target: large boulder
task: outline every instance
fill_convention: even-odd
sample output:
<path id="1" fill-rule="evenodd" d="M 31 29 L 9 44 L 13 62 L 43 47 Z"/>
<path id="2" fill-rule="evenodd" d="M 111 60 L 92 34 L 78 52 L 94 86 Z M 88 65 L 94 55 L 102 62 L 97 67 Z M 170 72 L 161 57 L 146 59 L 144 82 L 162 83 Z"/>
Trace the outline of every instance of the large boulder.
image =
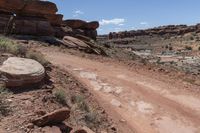
<path id="1" fill-rule="evenodd" d="M 14 23 L 14 27 L 13 31 L 15 34 L 30 35 L 45 36 L 49 36 L 54 35 L 54 31 L 52 26 L 51 25 L 49 21 L 44 18 L 32 17 L 17 16 L 15 19 Z"/>
<path id="2" fill-rule="evenodd" d="M 96 40 L 97 34 L 97 30 L 85 30 L 84 32 L 85 34 L 84 35 L 89 37 L 95 40 Z"/>
<path id="3" fill-rule="evenodd" d="M 37 1 L 28 1 L 23 4 L 25 4 L 23 8 L 19 11 L 19 14 L 21 14 L 29 16 L 42 16 L 50 14 L 52 15 L 57 13 L 56 12 L 58 11 L 56 4 L 53 3 L 48 1 L 39 1 L 35 0 Z"/>
<path id="4" fill-rule="evenodd" d="M 11 87 L 19 87 L 30 84 L 34 84 L 40 82 L 45 76 L 45 70 L 43 66 L 41 64 L 34 60 L 30 59 L 21 58 L 15 57 L 11 57 L 7 59 L 0 68 L 0 73 L 2 77 L 6 83 L 6 86 Z"/>
<path id="5" fill-rule="evenodd" d="M 63 25 L 68 26 L 74 29 L 81 29 L 85 26 L 83 25 L 87 25 L 87 22 L 82 20 L 74 19 L 69 19 L 71 20 L 67 20 L 63 21 Z"/>
<path id="6" fill-rule="evenodd" d="M 84 49 L 89 47 L 85 42 L 79 39 L 69 36 L 65 36 L 63 39 L 64 44 L 69 47 L 74 48 Z"/>
<path id="7" fill-rule="evenodd" d="M 46 1 L 32 0 L 28 1 L 22 0 L 0 0 L 0 6 L 1 10 L 12 12 L 18 14 L 22 14 L 30 16 L 39 16 L 47 14 L 55 14 L 58 10 L 56 4 L 55 4 L 51 2 Z"/>
<path id="8" fill-rule="evenodd" d="M 99 26 L 99 22 L 96 21 L 88 22 L 82 20 L 76 19 L 69 19 L 71 20 L 67 20 L 63 21 L 63 25 L 71 27 L 73 29 L 77 29 L 92 30 L 96 30 Z"/>
<path id="9" fill-rule="evenodd" d="M 52 26 L 61 26 L 63 17 L 63 15 L 59 14 L 54 14 L 52 15 L 50 14 L 48 15 L 43 16 L 48 19 L 47 20 L 51 23 Z"/>
<path id="10" fill-rule="evenodd" d="M 41 127 L 42 126 L 50 125 L 53 124 L 57 124 L 62 122 L 70 117 L 70 110 L 67 108 L 62 108 L 64 109 L 60 109 L 55 111 L 51 113 L 49 113 L 41 117 L 34 120 L 33 119 L 33 124 L 34 124 Z"/>
<path id="11" fill-rule="evenodd" d="M 63 21 L 63 26 L 71 27 L 73 31 L 74 34 L 71 36 L 76 36 L 76 34 L 78 34 L 89 37 L 95 40 L 96 40 L 97 34 L 97 30 L 96 30 L 99 26 L 99 22 L 95 21 L 91 22 L 87 22 L 82 20 L 74 19 L 70 19 L 72 20 L 67 20 Z"/>
<path id="12" fill-rule="evenodd" d="M 67 35 L 70 36 L 74 36 L 74 32 L 73 32 L 72 28 L 65 26 L 66 27 L 58 26 L 53 26 L 54 32 L 55 37 L 62 38 Z"/>
<path id="13" fill-rule="evenodd" d="M 91 21 L 93 22 L 89 22 L 85 25 L 85 29 L 94 30 L 96 30 L 99 26 L 99 22 L 97 21 Z"/>

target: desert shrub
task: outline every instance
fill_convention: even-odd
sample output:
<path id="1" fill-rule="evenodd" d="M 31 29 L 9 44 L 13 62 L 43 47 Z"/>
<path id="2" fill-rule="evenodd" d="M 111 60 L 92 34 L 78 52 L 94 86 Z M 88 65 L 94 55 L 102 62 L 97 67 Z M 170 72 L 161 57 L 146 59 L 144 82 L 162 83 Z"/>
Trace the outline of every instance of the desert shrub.
<path id="1" fill-rule="evenodd" d="M 7 39 L 3 37 L 0 37 L 0 50 L 3 52 L 9 52 L 13 51 L 11 52 L 15 51 L 16 47 L 12 41 L 10 41 Z"/>
<path id="2" fill-rule="evenodd" d="M 25 56 L 27 52 L 28 51 L 26 47 L 21 45 L 17 45 L 17 54 L 24 55 Z"/>
<path id="3" fill-rule="evenodd" d="M 86 101 L 85 103 L 85 100 L 83 96 L 79 95 L 75 95 L 71 97 L 72 102 L 77 104 L 78 108 L 83 111 L 89 112 L 90 110 L 89 106 L 88 105 Z"/>
<path id="4" fill-rule="evenodd" d="M 30 51 L 26 53 L 26 58 L 32 59 L 37 61 L 43 65 L 43 66 L 47 66 L 49 63 L 44 57 L 41 53 L 33 51 Z"/>
<path id="5" fill-rule="evenodd" d="M 188 50 L 192 50 L 192 47 L 190 46 L 185 46 L 185 49 Z"/>
<path id="6" fill-rule="evenodd" d="M 83 102 L 78 103 L 79 108 L 83 111 L 89 112 L 90 110 L 89 106 L 88 105 L 85 101 L 81 101 Z"/>
<path id="7" fill-rule="evenodd" d="M 140 61 L 143 65 L 147 65 L 148 63 L 146 59 L 142 58 Z"/>
<path id="8" fill-rule="evenodd" d="M 71 97 L 71 101 L 74 103 L 79 103 L 83 101 L 84 101 L 84 97 L 80 95 L 74 95 Z"/>
<path id="9" fill-rule="evenodd" d="M 25 55 L 25 54 L 27 51 L 26 47 L 19 45 L 14 43 L 8 39 L 4 37 L 0 37 L 0 51 L 5 52 L 11 53 L 17 55 L 21 54 L 19 55 Z"/>
<path id="10" fill-rule="evenodd" d="M 57 90 L 54 94 L 55 97 L 57 101 L 58 102 L 63 105 L 67 105 L 66 95 L 64 91 L 60 89 L 61 90 Z"/>
<path id="11" fill-rule="evenodd" d="M 92 111 L 90 112 L 85 115 L 85 119 L 86 123 L 95 125 L 99 123 L 100 122 L 98 113 L 94 112 L 96 111 Z"/>
<path id="12" fill-rule="evenodd" d="M 10 112 L 11 111 L 10 108 L 8 101 L 6 101 L 7 95 L 8 97 L 9 92 L 6 88 L 0 85 L 0 116 L 7 116 Z"/>

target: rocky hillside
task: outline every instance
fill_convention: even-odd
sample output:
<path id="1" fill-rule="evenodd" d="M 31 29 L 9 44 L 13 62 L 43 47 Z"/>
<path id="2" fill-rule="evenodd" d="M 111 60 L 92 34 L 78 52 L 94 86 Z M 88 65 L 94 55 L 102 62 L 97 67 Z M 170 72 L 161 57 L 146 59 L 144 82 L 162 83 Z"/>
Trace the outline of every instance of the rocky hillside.
<path id="1" fill-rule="evenodd" d="M 51 44 L 50 44 L 40 40 L 31 39 L 25 40 L 0 36 L 0 133 L 23 133 L 27 132 L 34 133 L 91 133 L 95 132 L 100 133 L 104 131 L 107 132 L 115 133 L 117 129 L 111 119 L 107 115 L 103 108 L 99 104 L 89 90 L 67 71 L 51 64 L 38 49 L 42 48 L 49 49 Z M 50 47 L 55 51 L 68 50 L 74 51 L 63 46 L 60 47 L 55 45 Z M 73 50 L 80 54 L 81 52 L 77 50 Z M 26 36 L 20 36 L 24 38 Z"/>
<path id="2" fill-rule="evenodd" d="M 83 51 L 89 53 L 93 53 L 101 55 L 106 55 L 102 47 L 98 46 L 95 42 L 97 35 L 97 29 L 99 25 L 98 21 L 87 22 L 83 20 L 75 20 L 73 19 L 63 20 L 63 14 L 57 14 L 58 10 L 56 5 L 52 2 L 41 0 L 0 0 L 0 133 L 22 133 L 26 132 L 35 133 L 92 133 L 96 132 L 100 133 L 105 132 L 117 133 L 117 129 L 114 124 L 92 94 L 78 80 L 65 70 L 59 68 L 49 63 L 39 51 L 41 47 L 52 46 L 54 50 L 59 49 L 59 51 L 68 49 L 80 53 Z"/>

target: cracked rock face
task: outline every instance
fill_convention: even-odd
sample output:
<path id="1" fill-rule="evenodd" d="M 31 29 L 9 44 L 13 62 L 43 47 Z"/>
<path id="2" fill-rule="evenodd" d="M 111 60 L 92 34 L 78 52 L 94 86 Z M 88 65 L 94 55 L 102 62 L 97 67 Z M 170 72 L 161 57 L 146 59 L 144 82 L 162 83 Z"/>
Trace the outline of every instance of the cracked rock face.
<path id="1" fill-rule="evenodd" d="M 43 66 L 41 64 L 34 60 L 30 59 L 21 58 L 15 57 L 11 57 L 7 59 L 0 68 L 0 73 L 3 78 L 6 82 L 6 86 L 11 87 L 20 87 L 25 85 L 34 84 L 40 82 L 45 76 L 45 70 Z"/>

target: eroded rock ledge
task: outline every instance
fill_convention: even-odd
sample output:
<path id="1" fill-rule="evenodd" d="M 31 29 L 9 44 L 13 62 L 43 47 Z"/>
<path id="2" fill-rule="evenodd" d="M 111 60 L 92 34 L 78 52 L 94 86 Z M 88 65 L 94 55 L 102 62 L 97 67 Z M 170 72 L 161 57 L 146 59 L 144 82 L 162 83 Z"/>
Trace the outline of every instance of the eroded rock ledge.
<path id="1" fill-rule="evenodd" d="M 78 34 L 83 35 L 89 37 L 93 39 L 96 39 L 97 33 L 96 29 L 99 27 L 99 23 L 95 21 L 93 22 L 88 22 L 81 20 L 63 20 L 63 15 L 61 14 L 57 14 L 58 9 L 57 8 L 56 4 L 48 1 L 36 0 L 32 1 L 20 0 L 0 0 L 0 33 L 11 34 L 31 35 L 42 36 L 54 36 L 62 38 L 63 37 L 67 35 L 73 36 Z"/>

